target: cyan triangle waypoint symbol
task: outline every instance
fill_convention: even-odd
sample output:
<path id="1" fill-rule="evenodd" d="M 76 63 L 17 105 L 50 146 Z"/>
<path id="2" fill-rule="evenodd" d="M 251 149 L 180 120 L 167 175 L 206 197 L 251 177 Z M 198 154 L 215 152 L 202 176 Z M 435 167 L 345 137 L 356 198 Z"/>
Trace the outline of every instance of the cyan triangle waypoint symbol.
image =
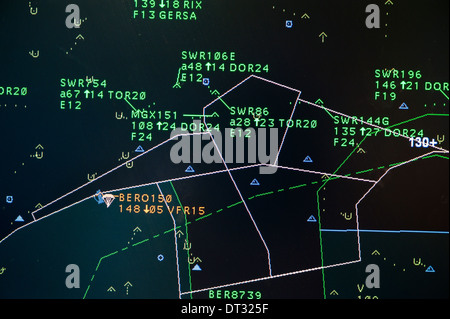
<path id="1" fill-rule="evenodd" d="M 195 172 L 193 168 L 191 167 L 193 166 L 188 166 L 188 168 L 184 171 L 187 173 L 191 173 Z"/>
<path id="2" fill-rule="evenodd" d="M 409 109 L 409 108 L 404 101 L 399 108 L 400 109 L 405 110 Z"/>
<path id="3" fill-rule="evenodd" d="M 14 220 L 17 222 L 24 222 L 24 219 L 20 216 L 22 215 L 18 215 L 18 217 Z"/>
<path id="4" fill-rule="evenodd" d="M 308 219 L 307 221 L 310 222 L 317 222 L 317 221 L 313 215 L 311 215 Z"/>
<path id="5" fill-rule="evenodd" d="M 435 272 L 434 268 L 430 265 L 426 270 L 425 272 L 433 272 L 434 273 Z"/>
<path id="6" fill-rule="evenodd" d="M 140 144 L 135 151 L 136 152 L 140 152 L 140 153 L 144 152 L 144 150 Z"/>
<path id="7" fill-rule="evenodd" d="M 303 161 L 303 162 L 308 163 L 312 163 L 313 162 L 311 158 L 309 157 L 311 156 L 306 156 L 306 157 Z"/>
<path id="8" fill-rule="evenodd" d="M 193 269 L 191 270 L 196 271 L 201 271 L 202 270 L 200 266 L 197 264 L 193 267 Z"/>
<path id="9" fill-rule="evenodd" d="M 257 179 L 253 179 L 253 180 L 250 184 L 250 185 L 255 186 L 259 186 L 260 184 Z"/>

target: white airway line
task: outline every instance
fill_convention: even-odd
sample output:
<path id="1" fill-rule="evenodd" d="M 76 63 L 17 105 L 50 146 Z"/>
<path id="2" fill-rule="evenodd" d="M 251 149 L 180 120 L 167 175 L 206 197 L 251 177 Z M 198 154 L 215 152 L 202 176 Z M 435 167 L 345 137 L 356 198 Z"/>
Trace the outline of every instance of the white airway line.
<path id="1" fill-rule="evenodd" d="M 357 242 L 359 257 L 361 260 L 360 238 L 359 233 L 359 210 L 358 206 L 361 202 L 377 185 L 390 171 L 399 167 L 407 164 L 424 157 L 430 155 L 434 153 L 441 153 L 436 151 L 431 151 L 431 152 L 421 155 L 401 163 L 397 165 L 391 167 L 385 171 L 383 175 L 379 177 L 379 178 L 355 204 L 355 209 L 357 236 Z"/>
<path id="2" fill-rule="evenodd" d="M 6 236 L 4 238 L 0 239 L 0 243 L 1 243 L 17 231 L 32 224 L 41 220 L 57 213 L 71 207 L 80 203 L 93 197 L 91 196 L 89 196 L 85 198 L 71 204 L 58 210 L 44 216 L 37 219 L 36 219 L 34 215 L 32 215 L 34 220 L 26 224 L 15 229 L 10 233 Z"/>
<path id="3" fill-rule="evenodd" d="M 271 279 L 288 276 L 313 271 L 324 269 L 341 266 L 356 263 L 361 261 L 361 259 L 351 261 L 330 265 L 311 268 L 308 269 L 295 271 L 281 274 L 269 276 L 237 282 L 226 284 L 196 290 L 183 292 L 182 291 L 181 295 L 187 294 L 191 294 L 205 291 L 210 290 L 222 288 L 237 285 L 244 284 Z"/>
<path id="4" fill-rule="evenodd" d="M 215 141 L 211 132 L 209 132 L 210 136 L 219 155 L 234 186 L 252 222 L 264 246 L 267 253 L 268 264 L 269 272 L 269 276 L 272 276 L 271 258 L 269 249 L 256 223 L 247 205 L 245 200 L 238 187 L 232 175 L 230 170 L 227 165 Z M 206 126 L 206 124 L 205 117 L 204 118 L 204 122 Z"/>
<path id="5" fill-rule="evenodd" d="M 302 169 L 269 164 L 255 164 L 243 166 L 232 168 L 228 168 L 228 171 L 226 169 L 203 173 L 192 175 L 157 181 L 115 189 L 104 191 L 104 193 L 111 193 L 126 190 L 154 185 L 158 183 L 160 184 L 171 181 L 177 181 L 212 175 L 215 174 L 223 173 L 230 171 L 234 171 L 263 166 L 271 166 L 279 168 L 321 175 L 325 174 L 331 177 L 339 177 L 339 178 L 356 180 L 364 182 L 377 182 L 371 180 L 353 177 L 321 172 Z M 80 203 L 93 197 L 89 196 L 85 198 L 73 203 L 66 206 L 46 215 L 36 219 L 34 215 L 37 211 L 32 213 L 33 221 L 22 226 L 17 228 L 0 240 L 0 243 L 12 235 L 12 234 L 21 229 L 32 224 L 33 223 L 48 217 L 64 210 Z"/>
<path id="6" fill-rule="evenodd" d="M 114 189 L 104 191 L 104 193 L 111 193 L 126 190 L 137 188 L 150 186 L 158 183 L 162 184 L 163 183 L 171 181 L 177 181 L 189 179 L 223 173 L 230 171 L 234 171 L 263 166 L 269 166 L 284 169 L 302 172 L 313 174 L 322 175 L 327 175 L 331 177 L 336 177 L 344 179 L 356 180 L 358 181 L 375 183 L 376 181 L 374 180 L 359 178 L 349 176 L 309 170 L 298 168 L 282 166 L 281 165 L 265 164 L 259 163 L 261 164 L 255 164 L 237 167 L 214 171 L 192 175 L 179 177 L 175 177 L 170 179 L 156 181 L 130 186 Z"/>
<path id="7" fill-rule="evenodd" d="M 300 90 L 293 88 L 290 87 L 273 81 L 269 80 L 265 78 L 254 75 L 252 75 L 250 76 L 258 79 L 272 84 L 289 90 L 294 91 L 300 94 L 301 92 Z"/>
<path id="8" fill-rule="evenodd" d="M 198 135 L 207 134 L 207 132 L 203 132 L 199 133 L 193 133 L 179 134 L 172 137 L 166 140 L 144 152 L 125 162 L 117 166 L 101 175 L 93 180 L 86 183 L 61 196 L 58 198 L 36 210 L 32 212 L 33 218 L 35 213 L 47 207 L 69 195 L 94 182 L 105 176 L 122 167 L 128 163 L 133 161 L 142 156 L 150 152 L 172 140 L 181 136 L 192 135 Z"/>
<path id="9" fill-rule="evenodd" d="M 331 177 L 338 177 L 344 179 L 357 180 L 357 181 L 375 183 L 378 181 L 368 179 L 358 178 L 342 175 L 335 174 L 322 172 L 309 170 L 297 168 L 283 166 L 270 164 L 264 164 L 262 165 L 280 168 L 290 170 L 308 173 L 315 174 L 323 175 L 327 175 Z"/>
<path id="10" fill-rule="evenodd" d="M 162 184 L 168 182 L 178 181 L 183 180 L 212 175 L 222 173 L 229 172 L 225 169 L 221 170 L 219 170 L 192 175 L 179 177 L 175 177 L 170 179 L 163 180 L 136 185 L 110 190 L 105 191 L 105 193 L 111 193 L 126 190 L 142 187 L 145 187 L 153 185 L 157 183 Z M 245 169 L 263 166 L 267 164 L 251 164 L 253 165 L 239 166 L 241 167 L 230 168 L 229 171 L 232 171 Z"/>

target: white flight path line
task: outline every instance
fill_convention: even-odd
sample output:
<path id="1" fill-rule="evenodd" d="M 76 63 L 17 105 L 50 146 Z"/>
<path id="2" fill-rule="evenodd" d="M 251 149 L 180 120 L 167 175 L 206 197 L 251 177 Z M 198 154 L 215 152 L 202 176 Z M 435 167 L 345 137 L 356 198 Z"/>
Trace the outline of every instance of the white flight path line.
<path id="1" fill-rule="evenodd" d="M 273 81 L 256 75 L 252 75 L 250 76 L 255 78 L 269 83 L 275 85 L 289 90 L 294 91 L 300 94 L 301 92 L 300 90 L 284 85 Z"/>
<path id="2" fill-rule="evenodd" d="M 418 156 L 394 166 L 391 167 L 384 172 L 379 178 L 355 204 L 356 227 L 358 251 L 359 257 L 360 260 L 361 258 L 360 238 L 359 229 L 359 211 L 358 206 L 361 202 L 376 186 L 391 170 L 410 163 L 419 159 L 430 155 L 434 153 L 446 153 L 444 152 L 431 151 L 429 153 Z"/>
<path id="3" fill-rule="evenodd" d="M 247 205 L 245 200 L 238 187 L 232 175 L 230 170 L 227 165 L 215 141 L 211 132 L 209 132 L 210 136 L 219 155 L 234 186 L 252 222 L 264 246 L 266 250 L 268 260 L 269 274 L 271 276 L 272 276 L 272 272 L 271 261 L 270 252 L 266 243 L 253 217 Z M 204 121 L 206 126 L 205 118 L 204 116 Z"/>
<path id="4" fill-rule="evenodd" d="M 52 201 L 48 203 L 36 210 L 31 213 L 34 219 L 34 214 L 55 203 L 60 200 L 92 183 L 98 180 L 120 168 L 137 159 L 142 156 L 143 156 L 161 146 L 172 140 L 181 136 L 191 135 L 206 134 L 206 132 L 199 133 L 194 133 L 178 134 L 162 142 L 142 153 L 113 168 L 94 179 L 74 189 Z"/>
<path id="5" fill-rule="evenodd" d="M 163 184 L 161 183 L 179 181 L 189 179 L 200 177 L 208 176 L 227 172 L 227 171 L 228 170 L 224 169 L 222 170 L 218 170 L 210 172 L 195 174 L 187 176 L 177 177 L 176 177 L 169 179 L 152 182 L 134 185 L 116 189 L 105 191 L 105 193 L 111 193 L 126 190 L 137 188 L 150 186 L 155 184 L 158 183 Z M 251 164 L 253 165 L 249 165 L 228 169 L 232 171 L 251 168 L 263 166 L 266 164 Z"/>
<path id="6" fill-rule="evenodd" d="M 168 182 L 172 182 L 191 179 L 201 177 L 228 172 L 229 171 L 235 171 L 263 166 L 270 166 L 290 170 L 320 175 L 327 175 L 331 177 L 335 177 L 344 179 L 355 180 L 363 182 L 370 182 L 374 183 L 377 181 L 366 179 L 353 177 L 342 175 L 296 168 L 277 165 L 267 164 L 263 164 L 255 164 L 226 169 L 186 176 L 179 177 L 175 177 L 170 179 L 162 180 L 141 184 L 129 186 L 121 188 L 108 190 L 101 192 L 104 193 L 111 193 L 133 189 L 137 188 L 146 187 L 154 185 L 158 183 L 160 184 Z M 17 228 L 0 240 L 0 243 L 17 231 L 36 222 L 74 206 L 83 202 L 87 200 L 92 199 L 95 194 L 93 194 L 57 210 L 38 218 L 33 215 L 34 220 L 24 225 Z"/>
<path id="7" fill-rule="evenodd" d="M 168 204 L 164 195 L 158 183 L 156 183 L 156 185 L 160 193 L 163 197 L 163 199 L 169 214 L 170 215 L 173 222 L 173 229 L 175 246 L 176 262 L 177 271 L 178 291 L 179 299 L 181 299 L 181 291 L 180 274 L 179 265 L 178 248 L 177 244 L 176 227 L 177 227 L 176 222 L 173 216 L 170 212 Z"/>
<path id="8" fill-rule="evenodd" d="M 198 293 L 200 292 L 217 289 L 233 286 L 244 284 L 252 283 L 265 280 L 278 278 L 313 271 L 330 268 L 347 265 L 362 261 L 359 259 L 357 260 L 349 261 L 335 264 L 331 265 L 315 267 L 302 270 L 299 270 L 280 274 L 252 279 L 243 281 L 229 283 L 200 289 L 190 291 L 182 292 L 181 295 Z"/>
<path id="9" fill-rule="evenodd" d="M 163 183 L 167 182 L 184 180 L 199 177 L 211 175 L 221 173 L 227 172 L 227 170 L 220 170 L 216 171 L 187 176 L 179 177 L 147 183 L 143 184 L 135 185 L 117 189 L 108 190 L 101 193 L 111 193 L 126 190 L 154 185 L 158 183 Z M 34 220 L 24 225 L 17 228 L 0 240 L 0 244 L 2 242 L 10 236 L 17 231 L 38 221 L 60 212 L 73 206 L 81 203 L 85 201 L 93 198 L 94 194 L 66 206 L 36 219 L 34 215 L 32 215 Z M 232 170 L 237 170 L 250 168 L 255 167 L 259 167 L 265 164 L 255 164 L 251 165 L 240 167 L 229 169 Z"/>
<path id="10" fill-rule="evenodd" d="M 289 167 L 278 165 L 266 164 L 262 165 L 269 166 L 284 169 L 302 172 L 314 174 L 322 175 L 327 175 L 331 177 L 336 177 L 344 179 L 354 180 L 363 182 L 376 183 L 377 181 L 369 179 L 359 178 L 348 176 L 336 174 L 310 170 L 298 168 Z"/>
<path id="11" fill-rule="evenodd" d="M 162 180 L 146 183 L 123 187 L 122 188 L 107 190 L 102 193 L 112 193 L 120 191 L 128 190 L 137 188 L 150 186 L 159 183 L 171 182 L 189 179 L 206 176 L 223 173 L 230 171 L 234 171 L 252 168 L 264 166 L 274 167 L 289 170 L 297 171 L 307 173 L 319 175 L 327 175 L 331 177 L 360 181 L 365 182 L 375 183 L 375 180 L 360 178 L 330 173 L 326 172 L 316 171 L 298 168 L 283 166 L 279 165 L 267 164 L 259 163 L 261 164 L 255 164 L 237 167 L 220 170 L 192 175 L 188 176 L 176 177 L 170 179 Z"/>
<path id="12" fill-rule="evenodd" d="M 89 196 L 85 198 L 66 206 L 60 209 L 46 215 L 37 219 L 36 219 L 33 214 L 33 218 L 34 220 L 24 225 L 17 228 L 12 231 L 6 236 L 0 240 L 0 244 L 9 237 L 13 234 L 19 230 L 31 225 L 34 223 L 39 221 L 50 216 L 60 212 L 75 205 L 80 204 L 80 203 L 92 198 L 92 196 Z"/>

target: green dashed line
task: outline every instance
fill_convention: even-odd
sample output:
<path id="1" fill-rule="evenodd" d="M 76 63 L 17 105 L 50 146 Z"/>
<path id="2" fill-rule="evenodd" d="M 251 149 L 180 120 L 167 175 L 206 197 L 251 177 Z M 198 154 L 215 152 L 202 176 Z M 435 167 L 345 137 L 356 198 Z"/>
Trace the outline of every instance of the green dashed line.
<path id="1" fill-rule="evenodd" d="M 154 235 L 153 238 L 156 238 L 160 236 L 160 234 L 156 234 L 158 235 Z"/>
<path id="2" fill-rule="evenodd" d="M 266 195 L 273 194 L 274 192 L 275 191 L 271 191 L 269 192 L 263 193 L 255 195 L 255 197 L 265 196 Z"/>
<path id="3" fill-rule="evenodd" d="M 405 162 L 397 162 L 399 163 L 395 163 L 388 165 L 390 167 L 398 165 L 403 163 Z"/>
<path id="4" fill-rule="evenodd" d="M 119 252 L 117 251 L 114 252 L 109 254 L 101 258 L 106 258 L 111 256 Z"/>
<path id="5" fill-rule="evenodd" d="M 121 249 L 123 251 L 129 248 L 127 247 L 125 247 Z"/>
<path id="6" fill-rule="evenodd" d="M 256 196 L 252 196 L 247 199 L 250 200 L 254 198 Z"/>
<path id="7" fill-rule="evenodd" d="M 242 201 L 239 201 L 239 202 L 232 204 L 226 207 L 229 208 L 230 208 L 237 205 L 242 203 Z"/>
<path id="8" fill-rule="evenodd" d="M 170 229 L 162 233 L 165 234 L 173 231 L 175 229 L 171 228 L 173 229 Z"/>
<path id="9" fill-rule="evenodd" d="M 426 159 L 435 157 L 439 157 L 445 159 L 449 160 L 448 159 L 450 158 L 437 154 L 434 154 L 420 158 L 422 159 Z M 406 162 L 396 162 L 398 163 L 393 163 L 388 165 L 388 167 L 390 167 L 398 165 L 405 163 Z M 415 161 L 419 159 L 417 159 L 412 160 Z"/>
<path id="10" fill-rule="evenodd" d="M 307 184 L 302 184 L 300 185 L 289 187 L 289 190 L 295 189 L 301 187 L 307 186 Z"/>
<path id="11" fill-rule="evenodd" d="M 104 257 L 101 257 L 95 269 L 95 273 L 97 271 L 101 262 Z"/>
<path id="12" fill-rule="evenodd" d="M 200 217 L 194 220 L 197 221 L 210 216 L 213 214 L 211 212 L 210 214 Z"/>
<path id="13" fill-rule="evenodd" d="M 317 184 L 318 182 L 319 181 L 315 181 L 311 182 L 311 184 Z"/>
<path id="14" fill-rule="evenodd" d="M 372 168 L 370 169 L 369 169 L 357 172 L 354 174 L 360 174 L 372 171 L 375 169 Z"/>
<path id="15" fill-rule="evenodd" d="M 215 212 L 217 213 L 223 211 L 223 209 L 220 209 Z"/>
<path id="16" fill-rule="evenodd" d="M 135 246 L 143 243 L 149 240 L 149 238 L 145 239 L 141 241 L 134 244 L 131 245 L 134 246 Z"/>
<path id="17" fill-rule="evenodd" d="M 449 157 L 447 157 L 437 154 L 432 154 L 434 155 L 427 156 L 422 158 L 422 159 L 426 159 L 434 157 L 438 157 L 440 158 L 447 159 L 448 161 Z"/>
<path id="18" fill-rule="evenodd" d="M 96 273 L 103 259 L 111 256 L 118 253 L 120 251 L 116 251 L 112 253 L 111 253 L 100 258 L 96 267 L 94 273 L 91 278 L 91 284 L 95 276 L 95 271 Z M 89 284 L 83 296 L 83 299 L 85 299 L 88 292 L 90 288 L 90 284 Z M 123 248 L 122 250 L 124 250 Z"/>
<path id="19" fill-rule="evenodd" d="M 279 189 L 278 192 L 280 192 L 284 191 L 284 189 Z"/>
<path id="20" fill-rule="evenodd" d="M 385 168 L 385 166 L 381 166 L 376 169 L 381 169 Z"/>
<path id="21" fill-rule="evenodd" d="M 88 291 L 89 291 L 90 287 L 90 285 L 88 285 L 88 286 L 83 297 L 84 300 L 86 296 Z"/>

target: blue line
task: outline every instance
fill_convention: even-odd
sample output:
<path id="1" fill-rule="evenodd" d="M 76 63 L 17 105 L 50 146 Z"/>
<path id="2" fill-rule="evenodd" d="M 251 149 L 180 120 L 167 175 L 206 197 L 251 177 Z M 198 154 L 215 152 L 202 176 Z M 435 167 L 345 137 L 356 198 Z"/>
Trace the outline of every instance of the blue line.
<path id="1" fill-rule="evenodd" d="M 359 229 L 360 232 L 366 232 L 387 233 L 420 233 L 441 234 L 449 234 L 449 232 L 447 231 L 435 231 L 415 230 L 377 230 L 363 229 Z M 321 229 L 321 231 L 330 232 L 355 232 L 358 230 L 354 229 Z"/>

